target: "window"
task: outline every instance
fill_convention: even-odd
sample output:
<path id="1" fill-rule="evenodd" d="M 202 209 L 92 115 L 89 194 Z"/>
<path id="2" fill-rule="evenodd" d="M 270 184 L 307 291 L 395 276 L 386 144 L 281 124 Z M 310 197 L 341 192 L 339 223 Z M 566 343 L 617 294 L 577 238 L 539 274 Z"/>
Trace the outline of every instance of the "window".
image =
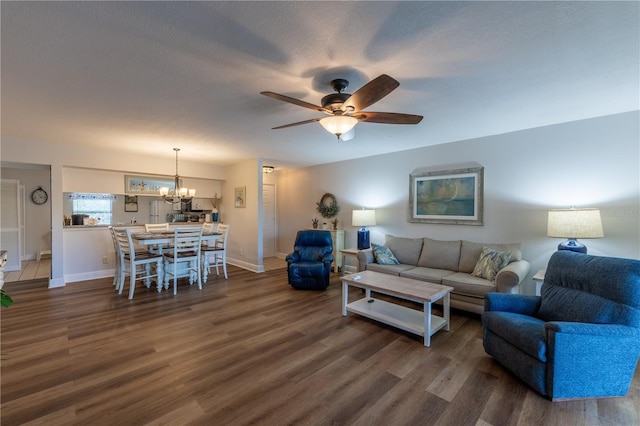
<path id="1" fill-rule="evenodd" d="M 114 197 L 110 194 L 73 194 L 72 207 L 73 214 L 85 214 L 92 218 L 96 218 L 99 219 L 99 224 L 104 225 L 108 225 L 112 223 L 112 202 Z"/>

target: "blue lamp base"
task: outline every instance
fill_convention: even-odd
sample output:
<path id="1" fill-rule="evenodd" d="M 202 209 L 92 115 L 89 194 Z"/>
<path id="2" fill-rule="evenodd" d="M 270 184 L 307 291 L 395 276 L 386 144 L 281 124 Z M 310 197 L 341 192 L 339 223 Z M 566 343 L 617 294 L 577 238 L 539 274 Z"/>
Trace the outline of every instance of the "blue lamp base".
<path id="1" fill-rule="evenodd" d="M 574 238 L 571 238 L 566 241 L 558 245 L 558 250 L 567 250 L 586 254 L 587 252 L 587 247 L 583 244 L 579 242 Z"/>
<path id="2" fill-rule="evenodd" d="M 357 231 L 357 248 L 358 250 L 362 250 L 370 248 L 370 246 L 369 231 L 364 227 L 363 227 Z"/>

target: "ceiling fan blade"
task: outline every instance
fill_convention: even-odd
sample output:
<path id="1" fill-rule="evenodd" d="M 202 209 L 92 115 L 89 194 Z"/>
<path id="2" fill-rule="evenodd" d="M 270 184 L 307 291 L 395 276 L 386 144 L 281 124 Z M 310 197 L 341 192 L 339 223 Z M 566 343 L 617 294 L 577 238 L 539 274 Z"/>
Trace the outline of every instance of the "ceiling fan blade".
<path id="1" fill-rule="evenodd" d="M 332 112 L 320 106 L 316 105 L 297 99 L 283 95 L 268 91 L 260 92 L 262 95 L 293 104 L 320 112 L 330 113 Z"/>
<path id="2" fill-rule="evenodd" d="M 423 118 L 423 116 L 410 114 L 382 112 L 370 112 L 362 112 L 352 115 L 360 121 L 373 123 L 394 124 L 418 124 Z"/>
<path id="3" fill-rule="evenodd" d="M 399 86 L 399 82 L 387 75 L 383 74 L 363 86 L 349 97 L 344 103 L 342 109 L 346 111 L 348 107 L 352 109 L 357 112 L 364 109 L 383 98 L 394 90 Z"/>
<path id="4" fill-rule="evenodd" d="M 312 123 L 317 122 L 322 118 L 314 118 L 316 119 L 312 119 L 298 122 L 294 123 L 287 124 L 272 128 L 272 130 L 286 128 L 300 125 Z"/>

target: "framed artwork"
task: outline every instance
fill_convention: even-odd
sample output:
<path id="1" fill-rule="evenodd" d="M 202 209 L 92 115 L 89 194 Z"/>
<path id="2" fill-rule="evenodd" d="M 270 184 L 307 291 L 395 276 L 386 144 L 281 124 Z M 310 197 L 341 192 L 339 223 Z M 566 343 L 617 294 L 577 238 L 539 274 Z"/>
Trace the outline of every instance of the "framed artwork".
<path id="1" fill-rule="evenodd" d="M 242 187 L 235 187 L 234 190 L 234 204 L 236 208 L 245 208 L 246 206 L 246 187 L 244 186 Z"/>
<path id="2" fill-rule="evenodd" d="M 127 212 L 137 212 L 138 210 L 138 197 L 134 195 L 125 195 L 125 200 L 124 211 Z"/>
<path id="3" fill-rule="evenodd" d="M 483 225 L 483 167 L 474 167 L 445 170 L 428 170 L 416 171 L 410 175 L 409 222 L 422 223 L 456 224 L 469 225 Z"/>
<path id="4" fill-rule="evenodd" d="M 160 195 L 160 188 L 164 186 L 169 187 L 171 192 L 175 185 L 175 178 L 159 176 L 149 176 L 125 175 L 125 194 Z M 178 183 L 182 184 L 182 180 Z"/>

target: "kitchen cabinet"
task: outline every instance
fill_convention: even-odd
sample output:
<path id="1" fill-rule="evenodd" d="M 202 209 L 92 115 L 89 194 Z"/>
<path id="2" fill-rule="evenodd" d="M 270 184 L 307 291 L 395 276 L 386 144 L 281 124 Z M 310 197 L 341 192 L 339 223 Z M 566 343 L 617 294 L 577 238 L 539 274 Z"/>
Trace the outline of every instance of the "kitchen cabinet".
<path id="1" fill-rule="evenodd" d="M 213 205 L 210 199 L 206 198 L 194 198 L 191 203 L 191 211 L 196 211 L 211 210 L 213 209 Z"/>

